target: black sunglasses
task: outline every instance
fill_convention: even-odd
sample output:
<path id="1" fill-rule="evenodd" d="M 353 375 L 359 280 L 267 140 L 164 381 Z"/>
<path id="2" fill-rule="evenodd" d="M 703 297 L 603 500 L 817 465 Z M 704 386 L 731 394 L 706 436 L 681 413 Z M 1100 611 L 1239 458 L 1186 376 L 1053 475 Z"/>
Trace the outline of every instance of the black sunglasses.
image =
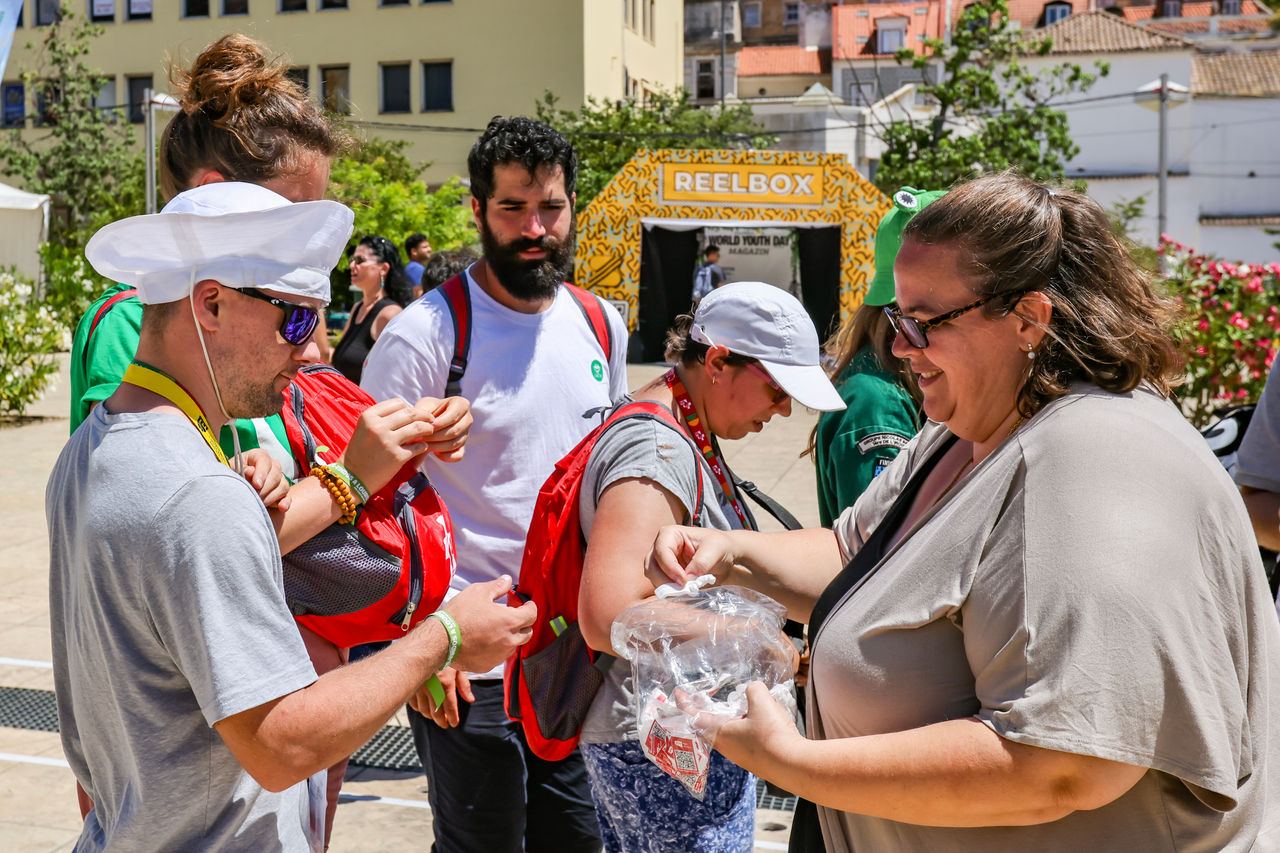
<path id="1" fill-rule="evenodd" d="M 285 301 L 271 296 L 255 288 L 238 288 L 238 292 L 256 299 L 266 302 L 283 311 L 284 317 L 279 330 L 285 341 L 292 345 L 297 346 L 304 344 L 310 339 L 318 324 L 319 318 L 317 309 Z"/>
<path id="2" fill-rule="evenodd" d="M 950 322 L 1000 296 L 1002 294 L 991 294 L 962 307 L 926 320 L 920 320 L 902 315 L 900 309 L 895 305 L 884 306 L 884 310 L 895 333 L 903 336 L 910 345 L 917 349 L 925 349 L 928 345 L 927 332 L 946 323 Z"/>

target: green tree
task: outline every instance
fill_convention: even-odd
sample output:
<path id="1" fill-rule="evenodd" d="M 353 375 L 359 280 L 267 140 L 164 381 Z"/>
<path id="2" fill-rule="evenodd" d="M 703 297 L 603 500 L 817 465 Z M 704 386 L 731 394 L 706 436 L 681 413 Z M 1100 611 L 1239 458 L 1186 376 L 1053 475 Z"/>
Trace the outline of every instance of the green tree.
<path id="1" fill-rule="evenodd" d="M 132 129 L 120 110 L 97 109 L 95 101 L 105 77 L 87 63 L 91 40 L 105 32 L 64 5 L 59 20 L 47 29 L 33 67 L 20 72 L 27 92 L 33 93 L 40 115 L 28 117 L 34 127 L 25 131 L 17 128 L 0 134 L 0 172 L 16 177 L 30 191 L 52 195 L 61 214 L 52 219 L 47 243 L 40 247 L 45 277 L 45 302 L 67 325 L 72 325 L 100 290 L 101 283 L 83 260 L 83 247 L 94 230 L 106 221 L 142 211 L 142 158 L 136 151 Z"/>
<path id="2" fill-rule="evenodd" d="M 1027 35 L 1013 26 L 1006 0 L 978 0 L 966 7 L 947 44 L 941 39 L 926 39 L 924 45 L 931 54 L 916 54 L 908 47 L 897 52 L 897 61 L 925 72 L 925 82 L 918 89 L 938 107 L 935 115 L 917 120 L 895 121 L 885 129 L 886 149 L 875 178 L 878 186 L 889 193 L 904 185 L 945 188 L 975 175 L 1013 167 L 1037 181 L 1061 180 L 1065 163 L 1079 151 L 1070 136 L 1067 115 L 1051 106 L 1069 94 L 1085 92 L 1110 69 L 1106 62 L 1097 62 L 1092 73 L 1071 62 L 1035 71 L 1026 65 L 1025 58 L 1048 55 L 1052 39 Z"/>
<path id="3" fill-rule="evenodd" d="M 408 141 L 372 138 L 356 144 L 332 164 L 328 196 L 353 208 L 355 220 L 351 246 L 366 235 L 381 235 L 400 246 L 406 236 L 418 232 L 425 234 L 435 250 L 447 250 L 475 244 L 477 237 L 469 204 L 465 203 L 468 193 L 457 178 L 452 178 L 433 192 L 419 178 L 426 166 L 413 164 L 404 154 Z M 334 303 L 345 303 L 350 274 L 341 263 L 333 275 Z"/>
<path id="4" fill-rule="evenodd" d="M 756 123 L 750 105 L 742 103 L 724 108 L 702 109 L 691 104 L 688 90 L 675 93 L 658 91 L 649 94 L 643 103 L 631 98 L 614 102 L 589 97 L 584 105 L 575 112 L 557 107 L 558 100 L 549 90 L 535 106 L 536 118 L 560 131 L 575 145 L 579 159 L 579 173 L 577 187 L 577 208 L 580 212 L 639 150 L 671 148 L 695 149 L 768 148 L 777 140 Z"/>

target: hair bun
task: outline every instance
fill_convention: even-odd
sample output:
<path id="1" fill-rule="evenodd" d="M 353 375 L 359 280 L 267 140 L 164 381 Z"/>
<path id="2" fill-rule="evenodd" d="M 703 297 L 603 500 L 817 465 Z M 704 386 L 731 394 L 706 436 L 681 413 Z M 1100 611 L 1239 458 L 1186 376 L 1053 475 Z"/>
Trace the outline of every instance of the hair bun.
<path id="1" fill-rule="evenodd" d="M 287 70 L 284 64 L 267 56 L 265 46 L 253 39 L 239 34 L 229 34 L 208 47 L 199 56 L 190 70 L 177 83 L 181 108 L 189 115 L 201 112 L 216 121 L 229 114 L 233 115 L 248 107 L 259 105 L 279 93 L 281 86 L 295 85 L 287 79 Z"/>

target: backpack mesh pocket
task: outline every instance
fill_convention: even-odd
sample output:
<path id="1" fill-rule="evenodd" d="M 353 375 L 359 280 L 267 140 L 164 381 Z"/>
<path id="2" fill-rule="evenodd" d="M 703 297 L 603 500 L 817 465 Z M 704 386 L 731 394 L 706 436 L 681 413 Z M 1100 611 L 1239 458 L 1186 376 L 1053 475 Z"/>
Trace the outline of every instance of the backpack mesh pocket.
<path id="1" fill-rule="evenodd" d="M 603 681 L 603 675 L 591 660 L 578 623 L 572 623 L 547 647 L 522 661 L 523 672 L 539 730 L 544 737 L 562 740 L 577 737 L 591 704 Z"/>
<path id="2" fill-rule="evenodd" d="M 356 612 L 376 603 L 390 594 L 401 580 L 402 561 L 352 528 L 334 524 L 282 557 L 285 597 L 294 615 L 334 616 Z"/>

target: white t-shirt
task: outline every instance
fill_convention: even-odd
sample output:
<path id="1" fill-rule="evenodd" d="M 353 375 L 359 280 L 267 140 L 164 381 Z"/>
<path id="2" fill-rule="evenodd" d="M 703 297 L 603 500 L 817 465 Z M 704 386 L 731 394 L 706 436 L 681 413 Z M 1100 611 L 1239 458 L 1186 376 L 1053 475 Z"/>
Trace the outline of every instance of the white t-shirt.
<path id="1" fill-rule="evenodd" d="M 505 574 L 517 577 L 536 495 L 557 462 L 600 422 L 600 416 L 586 413 L 607 407 L 626 392 L 626 328 L 616 309 L 604 302 L 605 315 L 612 329 L 613 353 L 606 366 L 603 352 L 577 302 L 561 287 L 551 308 L 533 315 L 508 309 L 486 293 L 466 271 L 472 312 L 469 362 L 461 382 L 461 395 L 469 399 L 474 422 L 462 461 L 447 464 L 429 455 L 421 466 L 445 500 L 454 522 L 459 562 L 450 594 Z M 411 402 L 425 396 L 442 397 L 454 348 L 453 322 L 443 292 L 436 288 L 412 304 L 388 324 L 367 358 L 361 384 L 377 400 L 399 397 Z M 501 667 L 489 674 L 499 677 Z"/>

